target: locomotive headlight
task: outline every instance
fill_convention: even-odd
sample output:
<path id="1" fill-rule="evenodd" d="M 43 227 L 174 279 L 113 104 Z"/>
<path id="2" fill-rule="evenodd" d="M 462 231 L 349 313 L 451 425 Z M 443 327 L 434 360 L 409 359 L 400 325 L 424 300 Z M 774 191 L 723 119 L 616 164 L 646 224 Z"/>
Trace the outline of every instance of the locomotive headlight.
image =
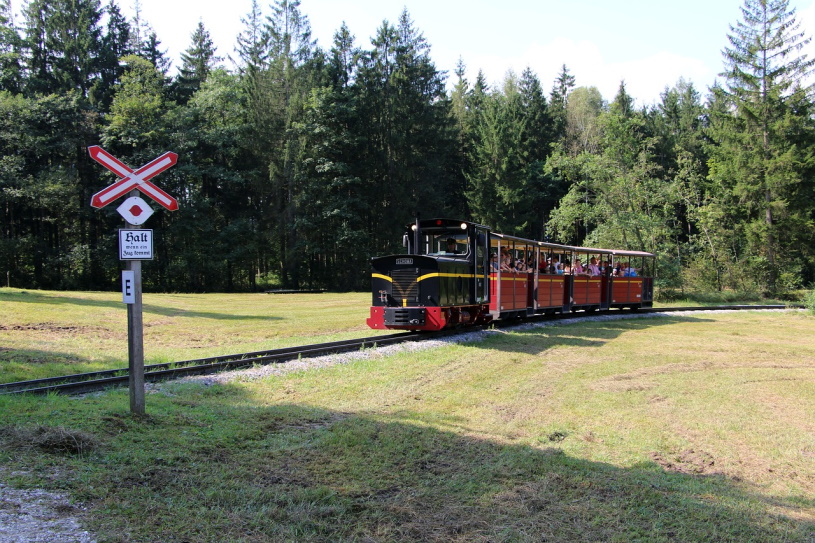
<path id="1" fill-rule="evenodd" d="M 466 223 L 462 223 L 460 226 L 462 230 L 466 230 L 467 229 L 467 225 Z"/>
<path id="2" fill-rule="evenodd" d="M 410 226 L 412 231 L 416 231 L 417 230 L 417 226 L 418 225 L 414 224 Z"/>

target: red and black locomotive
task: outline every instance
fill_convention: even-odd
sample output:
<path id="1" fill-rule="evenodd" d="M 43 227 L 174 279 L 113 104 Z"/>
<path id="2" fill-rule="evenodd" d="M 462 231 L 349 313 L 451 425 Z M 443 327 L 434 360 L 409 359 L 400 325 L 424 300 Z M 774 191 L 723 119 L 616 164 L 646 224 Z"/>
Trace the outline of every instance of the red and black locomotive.
<path id="1" fill-rule="evenodd" d="M 406 254 L 385 256 L 372 259 L 372 307 L 368 325 L 373 329 L 440 330 L 449 327 L 482 324 L 498 319 L 564 312 L 650 307 L 653 299 L 653 283 L 654 255 L 646 252 L 576 247 L 532 240 L 491 232 L 488 227 L 466 221 L 446 219 L 419 220 L 408 226 L 403 238 Z"/>

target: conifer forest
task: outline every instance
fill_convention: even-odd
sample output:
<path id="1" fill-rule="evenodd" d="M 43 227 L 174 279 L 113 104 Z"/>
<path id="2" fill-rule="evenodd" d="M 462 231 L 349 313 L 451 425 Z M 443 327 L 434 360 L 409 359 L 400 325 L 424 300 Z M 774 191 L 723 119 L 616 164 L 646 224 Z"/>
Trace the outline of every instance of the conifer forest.
<path id="1" fill-rule="evenodd" d="M 156 231 L 155 259 L 145 263 L 145 290 L 181 292 L 248 291 L 274 287 L 348 290 L 369 288 L 371 257 L 400 251 L 403 228 L 417 216 L 461 218 L 485 224 L 499 232 L 565 244 L 652 251 L 658 255 L 658 287 L 779 293 L 809 287 L 815 282 L 815 97 L 812 85 L 813 62 L 800 51 L 808 40 L 787 0 L 745 0 L 731 23 L 718 82 L 668 81 L 658 103 L 638 108 L 622 81 L 615 96 L 604 97 L 564 65 L 555 81 L 541 81 L 533 71 L 509 72 L 500 84 L 488 84 L 482 72 L 468 82 L 463 58 L 453 74 L 435 67 L 430 46 L 406 9 L 396 22 L 383 21 L 373 36 L 360 37 L 340 23 L 327 50 L 312 40 L 305 0 L 254 1 L 229 61 L 219 57 L 204 23 L 199 23 L 177 67 L 173 67 L 149 21 L 125 18 L 115 0 L 29 0 L 18 17 L 12 15 L 11 0 L 0 0 L 0 270 L 3 286 L 51 289 L 117 290 L 120 279 L 117 230 L 124 224 L 114 205 L 94 210 L 90 197 L 117 179 L 88 156 L 88 146 L 100 145 L 134 169 L 169 150 L 179 154 L 178 164 L 157 177 L 158 184 L 179 201 L 179 211 L 158 211 L 145 226 Z"/>

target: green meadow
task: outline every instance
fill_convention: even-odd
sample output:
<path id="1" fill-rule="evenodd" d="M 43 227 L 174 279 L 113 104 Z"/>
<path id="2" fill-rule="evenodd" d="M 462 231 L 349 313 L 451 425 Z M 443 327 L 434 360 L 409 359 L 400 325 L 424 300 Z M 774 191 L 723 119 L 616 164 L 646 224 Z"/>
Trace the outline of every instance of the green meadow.
<path id="1" fill-rule="evenodd" d="M 148 390 L 146 416 L 130 415 L 127 389 L 79 397 L 0 396 L 0 480 L 19 488 L 42 488 L 68 494 L 86 527 L 101 541 L 620 541 L 811 541 L 815 540 L 815 318 L 801 311 L 751 311 L 560 323 L 490 331 L 477 340 L 385 354 L 370 350 L 367 356 L 318 369 L 212 385 L 202 382 L 169 382 Z M 161 357 L 188 357 L 187 353 L 252 350 L 258 345 L 366 334 L 367 294 L 282 297 L 263 295 L 145 295 L 146 351 Z M 15 361 L 17 373 L 51 363 L 89 365 L 123 361 L 121 304 L 109 294 L 23 292 L 0 289 L 0 367 Z"/>
<path id="2" fill-rule="evenodd" d="M 370 304 L 370 293 L 322 294 L 159 294 L 144 293 L 143 305 L 145 364 L 161 363 L 375 335 L 365 324 Z M 0 383 L 108 369 L 128 368 L 127 310 L 120 293 L 101 292 L 29 291 L 17 289 L 0 288 Z"/>

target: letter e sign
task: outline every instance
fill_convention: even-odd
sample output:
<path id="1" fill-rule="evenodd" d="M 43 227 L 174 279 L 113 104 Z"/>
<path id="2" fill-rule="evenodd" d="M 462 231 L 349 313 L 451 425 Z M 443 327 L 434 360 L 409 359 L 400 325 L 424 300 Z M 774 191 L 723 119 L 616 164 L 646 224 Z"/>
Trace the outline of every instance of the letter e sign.
<path id="1" fill-rule="evenodd" d="M 122 270 L 122 287 L 123 303 L 128 304 L 135 304 L 135 272 L 132 270 Z"/>

